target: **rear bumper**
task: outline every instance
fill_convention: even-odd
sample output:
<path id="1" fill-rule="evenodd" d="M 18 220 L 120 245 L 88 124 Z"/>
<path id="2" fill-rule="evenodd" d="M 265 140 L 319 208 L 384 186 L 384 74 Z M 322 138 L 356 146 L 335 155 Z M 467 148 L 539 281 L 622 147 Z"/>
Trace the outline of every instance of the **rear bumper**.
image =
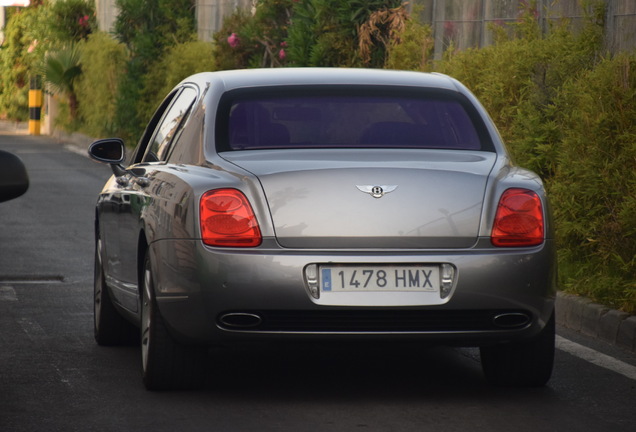
<path id="1" fill-rule="evenodd" d="M 556 293 L 556 267 L 553 241 L 548 241 L 539 247 L 524 249 L 494 249 L 490 248 L 450 251 L 433 251 L 425 253 L 414 251 L 372 251 L 354 254 L 346 251 L 294 251 L 274 247 L 249 250 L 223 250 L 206 248 L 197 240 L 165 240 L 152 243 L 150 252 L 155 272 L 156 296 L 161 313 L 174 336 L 183 342 L 205 344 L 225 343 L 232 340 L 273 339 L 327 339 L 331 340 L 414 339 L 435 343 L 474 346 L 515 340 L 533 336 L 541 330 L 553 313 Z M 456 281 L 451 295 L 440 304 L 431 304 L 426 297 L 415 293 L 385 294 L 388 306 L 383 306 L 379 297 L 372 306 L 349 295 L 344 302 L 327 304 L 309 295 L 303 269 L 309 264 L 330 262 L 384 264 L 451 263 L 456 269 Z"/>

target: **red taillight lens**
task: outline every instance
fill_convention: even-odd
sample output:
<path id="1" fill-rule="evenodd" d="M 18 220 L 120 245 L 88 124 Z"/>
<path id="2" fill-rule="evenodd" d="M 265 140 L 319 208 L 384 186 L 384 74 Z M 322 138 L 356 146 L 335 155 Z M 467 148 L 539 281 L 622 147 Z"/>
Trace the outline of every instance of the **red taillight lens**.
<path id="1" fill-rule="evenodd" d="M 200 201 L 200 219 L 201 231 L 204 243 L 211 246 L 232 247 L 254 247 L 260 245 L 262 241 L 261 233 L 255 215 L 249 202 L 243 193 L 235 189 L 219 189 L 209 191 L 203 194 Z"/>
<path id="2" fill-rule="evenodd" d="M 544 239 L 544 224 L 542 204 L 540 198 L 535 192 L 524 189 L 508 189 L 503 194 L 499 202 L 494 222 L 491 240 L 493 245 L 500 247 L 510 247 L 533 246 L 543 243 Z"/>

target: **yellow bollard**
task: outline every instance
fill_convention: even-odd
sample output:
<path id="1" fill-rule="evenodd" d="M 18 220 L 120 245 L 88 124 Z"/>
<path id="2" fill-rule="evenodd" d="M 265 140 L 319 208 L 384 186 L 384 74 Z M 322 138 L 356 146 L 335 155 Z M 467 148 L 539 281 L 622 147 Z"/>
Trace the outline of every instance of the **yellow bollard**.
<path id="1" fill-rule="evenodd" d="M 28 102 L 29 102 L 29 134 L 34 135 L 40 135 L 41 112 L 43 103 L 43 97 L 39 77 L 32 77 L 30 81 L 30 86 Z"/>

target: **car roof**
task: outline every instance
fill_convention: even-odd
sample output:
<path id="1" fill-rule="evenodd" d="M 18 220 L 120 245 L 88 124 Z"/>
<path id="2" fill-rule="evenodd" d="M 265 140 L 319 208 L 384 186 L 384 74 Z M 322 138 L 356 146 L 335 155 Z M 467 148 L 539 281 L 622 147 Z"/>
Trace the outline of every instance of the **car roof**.
<path id="1" fill-rule="evenodd" d="M 457 91 L 461 91 L 459 84 L 453 79 L 443 74 L 377 69 L 329 68 L 271 68 L 267 69 L 255 69 L 233 70 L 201 73 L 188 78 L 183 82 L 194 82 L 200 85 L 209 85 L 228 91 L 241 88 L 294 85 L 375 85 L 398 86 L 409 86 L 433 88 L 440 88 Z"/>

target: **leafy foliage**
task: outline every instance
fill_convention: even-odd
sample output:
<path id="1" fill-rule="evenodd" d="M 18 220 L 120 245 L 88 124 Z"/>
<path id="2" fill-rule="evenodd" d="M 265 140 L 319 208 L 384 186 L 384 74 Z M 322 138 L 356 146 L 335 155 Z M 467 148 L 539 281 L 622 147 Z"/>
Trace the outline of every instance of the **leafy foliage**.
<path id="1" fill-rule="evenodd" d="M 343 67 L 362 66 L 371 62 L 377 67 L 382 67 L 384 59 L 384 51 L 391 37 L 390 22 L 398 23 L 404 16 L 402 2 L 398 0 L 356 0 L 345 2 L 334 0 L 309 0 L 295 3 L 289 28 L 290 64 L 297 66 L 326 66 Z M 360 28 L 365 25 L 364 41 L 360 42 Z M 389 19 L 383 19 L 379 14 L 389 15 Z M 360 55 L 360 46 L 364 52 Z M 377 49 L 382 52 L 376 55 Z M 375 18 L 370 17 L 376 12 Z"/>
<path id="2" fill-rule="evenodd" d="M 81 73 L 80 58 L 78 49 L 74 45 L 47 54 L 40 72 L 44 80 L 47 84 L 47 88 L 54 93 L 58 93 L 63 94 L 68 97 L 71 120 L 75 119 L 77 115 L 77 97 L 75 91 L 75 85 L 77 80 Z"/>
<path id="3" fill-rule="evenodd" d="M 81 60 L 82 74 L 79 79 L 76 87 L 79 106 L 79 114 L 82 121 L 82 131 L 87 134 L 96 138 L 117 135 L 114 123 L 116 108 L 115 101 L 121 76 L 125 73 L 128 55 L 124 45 L 119 43 L 106 33 L 102 32 L 94 32 L 83 42 L 79 46 Z"/>
<path id="4" fill-rule="evenodd" d="M 559 125 L 563 131 L 563 138 L 558 154 L 558 165 L 551 187 L 558 223 L 558 239 L 561 246 L 561 257 L 566 269 L 564 284 L 569 290 L 601 300 L 606 304 L 636 313 L 636 107 L 634 103 L 636 96 L 636 56 L 621 55 L 615 58 L 602 60 L 593 70 L 587 71 L 578 79 L 568 83 L 562 90 L 559 105 L 562 109 Z"/>
<path id="5" fill-rule="evenodd" d="M 214 35 L 215 47 L 216 68 L 225 70 L 230 69 L 239 69 L 251 67 L 279 67 L 287 64 L 287 34 L 293 0 L 258 0 L 255 6 L 254 15 L 250 10 L 240 9 L 224 20 L 223 28 Z"/>
<path id="6" fill-rule="evenodd" d="M 627 55 L 602 59 L 602 32 L 603 8 L 591 6 L 585 26 L 573 32 L 567 22 L 555 23 L 545 37 L 540 34 L 539 25 L 529 10 L 511 32 L 501 32 L 497 44 L 482 49 L 453 53 L 437 65 L 437 70 L 450 74 L 466 84 L 473 90 L 492 115 L 517 162 L 541 174 L 550 192 L 554 210 L 559 251 L 561 285 L 569 291 L 585 295 L 605 304 L 631 312 L 636 312 L 636 205 L 636 110 L 633 103 L 636 96 L 636 57 Z"/>
<path id="7" fill-rule="evenodd" d="M 290 58 L 290 63 L 295 66 L 345 66 L 354 64 L 356 47 L 355 42 L 355 24 L 350 20 L 351 14 L 348 10 L 344 18 L 342 3 L 336 0 L 308 0 L 294 4 L 293 14 L 289 30 Z"/>
<path id="8" fill-rule="evenodd" d="M 118 40 L 127 46 L 133 58 L 138 58 L 144 61 L 149 61 L 160 56 L 165 48 L 174 44 L 194 39 L 194 4 L 192 0 L 117 0 L 116 2 L 119 12 L 114 25 L 114 32 Z"/>
<path id="9" fill-rule="evenodd" d="M 189 76 L 201 72 L 215 70 L 215 63 L 213 55 L 213 44 L 200 41 L 194 41 L 175 45 L 167 50 L 166 52 L 156 64 L 145 76 L 145 83 L 142 93 L 142 99 L 145 103 L 139 107 L 140 116 L 149 119 L 166 95 L 181 81 Z"/>
<path id="10" fill-rule="evenodd" d="M 50 37 L 59 43 L 65 44 L 78 42 L 87 38 L 91 33 L 97 29 L 97 22 L 95 16 L 95 7 L 94 0 L 58 0 L 51 3 L 50 9 L 49 24 Z"/>
<path id="11" fill-rule="evenodd" d="M 592 14 L 583 29 L 576 33 L 569 30 L 569 23 L 565 21 L 554 24 L 546 36 L 541 36 L 539 23 L 536 19 L 532 10 L 528 9 L 514 28 L 513 37 L 500 36 L 497 44 L 481 49 L 474 49 L 450 54 L 437 66 L 437 70 L 455 77 L 467 85 L 478 97 L 490 112 L 508 144 L 517 162 L 537 172 L 545 179 L 549 179 L 555 171 L 556 156 L 561 140 L 561 129 L 555 117 L 559 110 L 556 99 L 562 86 L 588 69 L 593 68 L 602 43 L 602 26 Z"/>
<path id="12" fill-rule="evenodd" d="M 81 68 L 79 64 L 79 52 L 75 46 L 73 46 L 57 51 L 48 53 L 45 58 L 44 66 L 41 71 L 46 82 L 50 90 L 54 93 L 61 93 L 74 92 L 75 83 L 81 72 Z"/>
<path id="13" fill-rule="evenodd" d="M 388 47 L 385 67 L 390 69 L 427 71 L 431 69 L 433 55 L 434 41 L 430 26 L 424 25 L 412 16 L 406 20 L 404 29 L 399 35 L 399 39 Z"/>
<path id="14" fill-rule="evenodd" d="M 28 99 L 29 81 L 41 59 L 43 54 L 43 44 L 38 44 L 38 38 L 42 31 L 42 23 L 46 18 L 46 10 L 42 7 L 31 7 L 27 8 L 8 8 L 7 20 L 4 31 L 5 39 L 0 52 L 0 117 L 6 117 L 18 120 L 28 120 Z"/>
<path id="15" fill-rule="evenodd" d="M 362 23 L 358 29 L 359 51 L 362 60 L 365 65 L 378 65 L 375 67 L 382 67 L 386 62 L 386 58 L 389 49 L 394 45 L 399 44 L 401 35 L 405 32 L 408 13 L 402 4 L 398 7 L 394 8 L 384 8 L 376 10 L 370 13 L 368 20 Z"/>
<path id="16" fill-rule="evenodd" d="M 194 6 L 192 0 L 117 0 L 118 15 L 114 25 L 116 38 L 128 48 L 130 55 L 126 73 L 121 76 L 122 81 L 118 85 L 119 92 L 116 99 L 117 113 L 115 120 L 116 126 L 123 134 L 125 138 L 134 139 L 140 136 L 148 119 L 140 116 L 138 107 L 147 103 L 143 98 L 142 92 L 145 76 L 163 54 L 166 48 L 175 44 L 194 40 Z"/>

